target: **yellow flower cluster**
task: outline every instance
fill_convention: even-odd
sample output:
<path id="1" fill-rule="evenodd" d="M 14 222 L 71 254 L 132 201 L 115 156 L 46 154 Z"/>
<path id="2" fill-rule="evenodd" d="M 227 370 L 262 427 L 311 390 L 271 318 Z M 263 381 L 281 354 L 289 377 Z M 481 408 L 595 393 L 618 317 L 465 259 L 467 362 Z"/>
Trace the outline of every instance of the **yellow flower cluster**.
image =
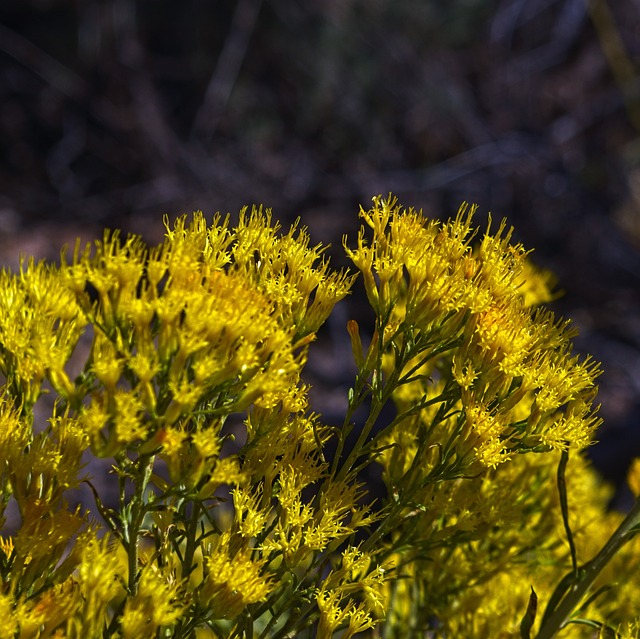
<path id="1" fill-rule="evenodd" d="M 240 615 L 248 604 L 263 601 L 276 585 L 263 575 L 264 560 L 254 561 L 251 557 L 251 548 L 244 546 L 234 553 L 231 547 L 231 535 L 227 532 L 220 536 L 216 548 L 205 559 L 204 570 L 205 574 L 201 592 L 201 603 L 207 606 L 215 617 L 223 619 L 233 619 Z"/>
<path id="2" fill-rule="evenodd" d="M 388 612 L 381 636 L 486 637 L 529 637 L 531 628 L 542 629 L 540 612 L 525 632 L 522 625 L 534 589 L 540 604 L 554 600 L 554 590 L 571 568 L 573 555 L 585 560 L 594 558 L 624 519 L 606 509 L 608 496 L 580 455 L 565 468 L 570 510 L 565 523 L 556 479 L 561 451 L 578 453 L 591 443 L 598 421 L 593 403 L 598 364 L 571 354 L 572 328 L 536 305 L 552 299 L 553 277 L 532 267 L 522 246 L 510 244 L 511 234 L 502 223 L 495 234 L 486 233 L 477 240 L 472 224 L 473 210 L 463 206 L 454 221 L 429 221 L 413 210 L 402 211 L 393 197 L 375 198 L 373 208 L 360 214 L 373 232 L 370 241 L 362 228 L 356 249 L 346 251 L 362 272 L 368 299 L 376 313 L 376 328 L 366 354 L 355 326 L 350 327 L 354 355 L 375 403 L 393 396 L 398 416 L 364 448 L 382 467 L 395 519 L 386 555 L 398 565 L 395 578 L 387 583 Z M 591 589 L 602 594 L 591 602 L 590 614 L 615 626 L 635 617 L 638 609 L 637 544 L 627 544 L 598 577 Z M 566 624 L 559 637 L 587 637 L 602 624 L 589 619 Z M 621 574 L 627 583 L 625 606 L 607 589 Z M 565 526 L 573 531 L 569 544 Z"/>
<path id="3" fill-rule="evenodd" d="M 571 354 L 571 327 L 536 306 L 553 298 L 551 275 L 536 270 L 504 225 L 477 238 L 466 206 L 454 220 L 439 223 L 378 196 L 364 218 L 356 249 L 345 249 L 359 271 L 376 318 L 366 349 L 355 321 L 347 326 L 358 370 L 342 427 L 329 426 L 308 407 L 308 387 L 300 380 L 310 344 L 337 302 L 349 293 L 356 276 L 331 270 L 323 251 L 296 222 L 286 234 L 263 209 L 243 210 L 236 225 L 217 215 L 210 225 L 201 213 L 175 221 L 158 247 L 108 231 L 99 242 L 63 255 L 60 266 L 24 261 L 18 273 L 0 274 L 0 639 L 193 637 L 281 639 L 298 636 L 337 637 L 529 637 L 534 626 L 547 639 L 551 622 L 588 575 L 594 596 L 583 607 L 628 638 L 636 634 L 640 592 L 637 547 L 630 543 L 639 523 L 606 511 L 607 494 L 580 455 L 599 423 L 592 406 L 598 365 Z M 558 636 L 579 639 L 594 628 L 609 631 L 600 621 L 561 617 Z M 109 460 L 109 477 L 90 477 L 92 456 Z M 606 588 L 619 574 L 628 582 L 623 604 Z M 550 606 L 543 618 L 531 613 L 532 589 Z M 382 472 L 387 494 L 369 492 L 370 472 Z M 89 511 L 72 507 L 81 488 L 94 495 Z M 633 465 L 628 482 L 637 495 L 640 464 Z M 396 417 L 381 425 L 384 408 L 394 401 Z M 613 542 L 618 554 L 597 563 Z M 363 405 L 369 408 L 362 424 L 355 425 Z"/>
<path id="4" fill-rule="evenodd" d="M 210 226 L 200 213 L 178 219 L 159 246 L 150 249 L 138 237 L 107 233 L 94 246 L 80 247 L 58 267 L 27 262 L 17 275 L 4 270 L 0 277 L 0 369 L 7 380 L 0 403 L 1 510 L 13 501 L 21 519 L 16 533 L 3 537 L 0 571 L 3 580 L 1 637 L 114 636 L 130 637 L 191 636 L 195 628 L 207 626 L 219 633 L 231 629 L 252 610 L 287 612 L 291 601 L 278 592 L 270 599 L 277 583 L 313 573 L 327 548 L 337 549 L 357 530 L 373 522 L 366 506 L 356 505 L 360 492 L 356 482 L 329 478 L 321 450 L 329 431 L 307 409 L 306 387 L 299 381 L 308 346 L 336 303 L 348 293 L 354 277 L 330 270 L 321 246 L 310 247 L 307 232 L 296 225 L 283 235 L 267 211 L 242 211 L 236 228 L 218 216 Z M 119 505 L 106 505 L 100 492 L 81 471 L 88 453 L 111 459 L 119 488 Z M 66 492 L 86 481 L 95 494 L 96 510 L 93 514 L 68 509 Z M 308 603 L 315 597 L 292 590 L 289 596 Z M 37 421 L 47 407 L 52 412 L 46 428 Z M 229 496 L 235 512 L 231 518 L 223 505 Z M 245 420 L 227 424 L 227 417 L 245 414 Z M 100 514 L 108 535 L 92 518 Z M 45 400 L 50 392 L 56 393 L 53 405 Z M 313 624 L 313 616 L 295 623 Z"/>
<path id="5" fill-rule="evenodd" d="M 429 630 L 436 637 L 458 637 L 506 639 L 520 637 L 520 627 L 533 587 L 539 603 L 538 622 L 555 587 L 571 568 L 570 551 L 559 512 L 558 491 L 553 479 L 558 463 L 558 452 L 539 455 L 520 455 L 481 477 L 454 481 L 441 491 L 433 488 L 431 508 L 406 514 L 407 524 L 398 535 L 397 544 L 412 551 L 403 554 L 401 576 L 389 586 L 390 606 L 386 625 L 391 636 L 410 637 Z M 568 492 L 571 500 L 570 523 L 578 557 L 594 557 L 622 520 L 622 514 L 608 510 L 610 491 L 600 483 L 582 457 L 574 457 L 567 468 Z M 640 545 L 635 540 L 626 546 L 600 576 L 594 586 L 594 592 L 600 591 L 600 596 L 591 603 L 588 618 L 604 619 L 614 627 L 636 617 L 640 600 Z M 558 636 L 564 639 L 586 639 L 593 636 L 593 627 L 570 623 Z M 414 624 L 407 627 L 407 618 Z"/>
<path id="6" fill-rule="evenodd" d="M 472 211 L 463 206 L 455 219 L 447 222 L 429 221 L 413 210 L 402 211 L 394 199 L 374 198 L 374 208 L 360 213 L 374 234 L 368 245 L 364 228 L 359 235 L 357 249 L 346 251 L 362 273 L 368 297 L 379 319 L 380 343 L 373 346 L 388 354 L 387 370 L 402 368 L 401 383 L 394 396 L 402 412 L 407 411 L 407 419 L 397 426 L 398 436 L 405 439 L 411 434 L 444 452 L 446 442 L 455 438 L 455 448 L 450 451 L 462 472 L 473 472 L 474 460 L 482 467 L 495 467 L 523 450 L 580 449 L 589 443 L 599 421 L 591 407 L 598 364 L 572 356 L 570 339 L 573 333 L 566 322 L 555 320 L 552 313 L 532 306 L 551 297 L 547 284 L 551 282 L 548 275 L 537 276 L 522 246 L 509 244 L 511 235 L 502 223 L 495 234 L 486 233 L 473 247 Z M 405 467 L 412 455 L 405 447 L 398 447 L 390 454 L 396 457 L 390 467 L 397 468 L 397 455 L 403 456 Z"/>

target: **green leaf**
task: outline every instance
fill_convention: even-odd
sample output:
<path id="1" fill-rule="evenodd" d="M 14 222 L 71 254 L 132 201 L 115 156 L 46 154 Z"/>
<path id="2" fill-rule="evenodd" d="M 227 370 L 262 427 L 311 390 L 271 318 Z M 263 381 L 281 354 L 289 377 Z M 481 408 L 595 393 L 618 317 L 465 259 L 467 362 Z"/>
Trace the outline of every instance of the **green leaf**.
<path id="1" fill-rule="evenodd" d="M 532 586 L 531 587 L 531 592 L 526 612 L 522 619 L 520 626 L 520 639 L 530 639 L 530 632 L 534 624 L 536 615 L 538 598 Z"/>
<path id="2" fill-rule="evenodd" d="M 598 630 L 598 639 L 620 639 L 621 635 L 614 629 L 610 626 L 601 622 L 588 619 L 572 619 L 567 622 L 567 624 L 575 624 L 588 626 Z"/>
<path id="3" fill-rule="evenodd" d="M 569 452 L 563 449 L 558 467 L 557 477 L 559 496 L 563 521 L 568 543 L 570 548 L 573 572 L 577 579 L 578 573 L 577 554 L 572 532 L 570 527 L 569 520 L 567 492 L 565 474 L 569 456 Z"/>

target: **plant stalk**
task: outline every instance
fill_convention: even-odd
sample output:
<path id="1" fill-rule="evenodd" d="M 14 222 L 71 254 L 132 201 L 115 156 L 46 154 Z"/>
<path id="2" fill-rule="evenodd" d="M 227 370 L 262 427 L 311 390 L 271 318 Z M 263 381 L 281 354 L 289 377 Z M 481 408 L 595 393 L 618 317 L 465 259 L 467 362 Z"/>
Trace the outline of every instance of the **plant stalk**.
<path id="1" fill-rule="evenodd" d="M 640 498 L 638 498 L 632 509 L 617 529 L 612 535 L 597 555 L 580 569 L 581 577 L 567 593 L 556 608 L 542 625 L 535 639 L 552 639 L 565 624 L 599 574 L 620 549 L 625 544 L 638 532 L 637 528 L 640 524 Z"/>

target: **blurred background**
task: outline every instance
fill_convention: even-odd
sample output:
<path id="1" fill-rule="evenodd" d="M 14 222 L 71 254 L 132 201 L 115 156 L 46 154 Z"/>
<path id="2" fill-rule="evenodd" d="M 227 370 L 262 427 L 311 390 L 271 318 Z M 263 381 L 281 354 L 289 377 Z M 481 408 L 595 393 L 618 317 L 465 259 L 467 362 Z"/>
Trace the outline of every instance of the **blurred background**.
<path id="1" fill-rule="evenodd" d="M 198 210 L 236 214 L 244 204 L 265 203 L 285 225 L 300 216 L 316 242 L 332 242 L 335 264 L 345 264 L 340 247 L 343 233 L 355 234 L 358 205 L 368 206 L 373 195 L 393 191 L 404 205 L 423 209 L 428 216 L 453 216 L 463 200 L 479 204 L 478 222 L 484 226 L 489 212 L 515 226 L 515 239 L 534 249 L 533 260 L 556 273 L 565 295 L 554 304 L 559 313 L 573 318 L 581 331 L 576 347 L 604 362 L 600 399 L 605 423 L 593 458 L 611 479 L 621 482 L 629 459 L 640 450 L 640 0 L 180 0 L 1 0 L 0 5 L 0 263 L 15 268 L 21 253 L 56 259 L 63 243 L 99 237 L 104 226 L 142 234 L 151 243 L 163 237 L 162 217 Z M 327 335 L 332 347 L 318 351 L 310 367 L 318 403 L 329 420 L 341 411 L 350 357 L 343 323 L 358 312 L 356 294 L 348 306 L 342 305 Z"/>

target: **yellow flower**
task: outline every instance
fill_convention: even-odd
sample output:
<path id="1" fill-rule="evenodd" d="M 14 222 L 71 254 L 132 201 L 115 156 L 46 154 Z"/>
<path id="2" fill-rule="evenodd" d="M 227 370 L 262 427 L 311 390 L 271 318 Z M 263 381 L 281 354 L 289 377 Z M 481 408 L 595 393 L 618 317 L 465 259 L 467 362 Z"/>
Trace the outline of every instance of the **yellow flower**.
<path id="1" fill-rule="evenodd" d="M 640 457 L 635 457 L 631 463 L 629 469 L 627 473 L 627 482 L 632 492 L 636 498 L 640 497 Z"/>
<path id="2" fill-rule="evenodd" d="M 321 589 L 316 596 L 316 600 L 320 614 L 320 620 L 316 635 L 318 639 L 331 639 L 338 628 L 343 625 L 345 621 L 349 616 L 349 610 L 345 609 L 340 606 L 341 597 L 339 592 L 335 591 L 330 591 Z"/>
<path id="3" fill-rule="evenodd" d="M 503 373 L 511 377 L 523 376 L 524 370 L 524 362 L 536 344 L 538 338 L 531 324 L 529 315 L 524 309 L 520 309 L 514 299 L 510 303 L 500 306 L 494 306 L 473 316 L 474 323 L 477 342 L 483 357 L 485 357 Z"/>
<path id="4" fill-rule="evenodd" d="M 158 630 L 170 628 L 179 620 L 188 606 L 189 602 L 181 584 L 170 571 L 160 569 L 153 563 L 146 563 L 142 568 L 135 595 L 127 599 L 121 619 L 122 634 L 123 638 L 130 639 L 156 636 Z"/>
<path id="5" fill-rule="evenodd" d="M 346 251 L 363 273 L 366 292 L 375 311 L 385 353 L 378 354 L 375 337 L 366 358 L 361 354 L 361 368 L 369 374 L 376 358 L 381 356 L 385 373 L 392 378 L 395 369 L 402 366 L 406 387 L 394 389 L 399 409 L 410 411 L 413 416 L 385 438 L 385 443 L 402 445 L 382 458 L 403 459 L 404 474 L 413 466 L 413 471 L 401 480 L 398 468 L 388 469 L 389 477 L 413 486 L 429 474 L 425 464 L 422 470 L 412 461 L 419 450 L 423 455 L 453 448 L 470 464 L 474 459 L 487 469 L 506 461 L 514 454 L 541 447 L 582 449 L 589 441 L 599 422 L 591 405 L 598 368 L 591 360 L 571 356 L 572 329 L 549 312 L 531 307 L 548 296 L 550 277 L 538 274 L 526 261 L 527 253 L 520 244 L 510 244 L 511 234 L 503 221 L 494 235 L 487 230 L 474 247 L 473 210 L 463 205 L 454 220 L 443 222 L 428 220 L 414 210 L 402 211 L 395 198 L 374 198 L 372 210 L 360 213 L 374 233 L 369 247 L 362 232 L 358 238 L 358 249 Z M 462 408 L 476 440 L 472 442 L 455 416 Z M 523 278 L 536 279 L 537 293 L 524 291 Z M 427 401 L 432 410 L 418 413 L 410 407 Z M 474 412 L 479 405 L 487 408 L 482 414 Z"/>
<path id="6" fill-rule="evenodd" d="M 139 237 L 108 233 L 59 267 L 23 262 L 18 273 L 0 272 L 0 369 L 5 383 L 0 402 L 0 510 L 14 501 L 20 515 L 16 533 L 0 535 L 0 637 L 138 637 L 199 632 L 198 624 L 210 624 L 218 634 L 315 632 L 320 639 L 349 638 L 372 629 L 387 616 L 382 634 L 404 637 L 428 634 L 474 638 L 515 636 L 533 586 L 545 601 L 572 564 L 555 480 L 562 451 L 573 451 L 566 469 L 570 524 L 580 565 L 587 565 L 623 518 L 605 508 L 608 496 L 577 452 L 588 446 L 599 422 L 593 404 L 598 366 L 590 359 L 572 355 L 570 326 L 536 305 L 551 299 L 551 276 L 534 268 L 504 222 L 479 234 L 472 225 L 475 208 L 464 204 L 451 221 L 431 220 L 389 198 L 375 197 L 353 249 L 345 249 L 361 274 L 376 319 L 368 348 L 354 321 L 347 326 L 358 370 L 343 430 L 326 425 L 308 409 L 308 387 L 300 381 L 309 345 L 336 303 L 348 294 L 354 279 L 347 271 L 332 271 L 322 245 L 314 246 L 298 221 L 284 234 L 267 209 L 243 210 L 236 226 L 217 215 L 210 226 L 202 213 L 177 218 L 158 247 L 147 247 Z M 588 614 L 617 625 L 631 619 L 640 606 L 638 547 L 632 539 L 598 578 Z M 83 459 L 88 445 L 94 454 L 112 458 L 120 503 L 111 510 L 95 496 L 104 526 L 88 524 L 88 514 L 67 509 L 67 491 L 81 483 Z M 372 463 L 380 463 L 387 491 L 376 506 L 362 484 Z M 352 433 L 356 404 L 371 397 L 371 411 L 363 431 Z M 602 589 L 618 575 L 629 587 L 624 596 Z M 398 414 L 385 426 L 382 410 L 393 397 Z M 78 344 L 85 331 L 93 340 L 86 362 Z M 325 455 L 336 432 L 340 439 L 334 459 Z M 639 492 L 636 463 L 628 476 L 632 490 Z M 53 391 L 53 404 L 39 399 L 43 391 Z M 566 626 L 566 637 L 580 636 L 573 626 Z"/>
<path id="7" fill-rule="evenodd" d="M 358 634 L 374 627 L 376 623 L 372 618 L 369 612 L 366 611 L 364 604 L 360 604 L 352 607 L 349 611 L 348 626 L 343 636 L 344 639 L 350 639 L 357 634 Z"/>
<path id="8" fill-rule="evenodd" d="M 82 333 L 86 322 L 74 297 L 66 288 L 60 285 L 58 274 L 54 267 L 42 263 L 36 264 L 31 259 L 26 269 L 22 263 L 19 276 L 4 270 L 0 275 L 0 367 L 7 378 L 9 386 L 30 406 L 37 401 L 44 376 L 51 372 L 54 385 L 62 390 L 69 390 L 64 371 L 64 367 Z"/>
<path id="9" fill-rule="evenodd" d="M 186 275 L 190 267 L 197 267 L 203 259 L 211 270 L 219 270 L 231 261 L 230 246 L 236 237 L 229 231 L 229 219 L 228 215 L 223 221 L 219 214 L 215 215 L 209 226 L 202 212 L 198 211 L 193 214 L 191 221 L 187 226 L 187 216 L 179 216 L 172 229 L 167 218 L 165 216 L 166 240 L 163 251 L 159 252 L 157 256 L 151 255 L 158 266 L 152 267 L 152 281 L 158 284 L 164 274 L 163 266 L 166 262 L 173 270 L 177 266 L 183 265 L 182 272 Z"/>
<path id="10" fill-rule="evenodd" d="M 260 291 L 274 302 L 276 314 L 282 327 L 289 327 L 292 323 L 295 328 L 294 342 L 317 331 L 327 318 L 336 303 L 348 294 L 354 279 L 344 272 L 330 272 L 328 261 L 323 258 L 324 248 L 320 245 L 309 247 L 309 236 L 305 228 L 298 228 L 298 223 L 294 224 L 286 235 L 278 235 L 279 225 L 271 223 L 271 211 L 254 208 L 249 215 L 245 209 L 241 212 L 239 225 L 235 231 L 238 241 L 233 248 L 234 261 L 238 268 L 249 275 Z"/>
<path id="11" fill-rule="evenodd" d="M 18 629 L 18 620 L 16 619 L 15 608 L 13 597 L 9 594 L 0 592 L 0 639 L 15 639 L 16 633 Z"/>
<path id="12" fill-rule="evenodd" d="M 185 470 L 185 466 L 191 466 L 188 454 L 188 433 L 178 425 L 173 425 L 161 426 L 150 441 L 151 446 L 160 445 L 160 456 L 166 462 L 170 477 L 173 482 L 178 483 L 182 481 Z"/>
<path id="13" fill-rule="evenodd" d="M 118 442 L 128 444 L 140 440 L 144 440 L 148 434 L 150 425 L 145 418 L 143 411 L 144 407 L 142 403 L 135 393 L 128 391 L 117 389 L 114 395 L 114 401 L 115 407 L 113 418 L 115 425 L 114 431 Z"/>
<path id="14" fill-rule="evenodd" d="M 592 405 L 580 398 L 569 402 L 564 412 L 549 420 L 540 434 L 540 441 L 554 449 L 564 450 L 570 448 L 585 448 L 591 443 L 593 435 L 601 420 L 595 416 Z"/>
<path id="15" fill-rule="evenodd" d="M 206 481 L 199 490 L 197 495 L 199 499 L 203 500 L 208 498 L 222 485 L 235 486 L 246 480 L 246 473 L 241 469 L 237 459 L 234 457 L 227 457 L 217 460 Z"/>
<path id="16" fill-rule="evenodd" d="M 79 587 L 82 605 L 70 623 L 76 634 L 91 637 L 100 635 L 110 620 L 108 615 L 111 604 L 125 594 L 123 584 L 127 577 L 127 570 L 122 561 L 122 557 L 106 535 L 101 539 L 89 537 L 83 541 L 81 559 L 75 578 Z"/>
<path id="17" fill-rule="evenodd" d="M 91 444 L 92 449 L 96 455 L 103 456 L 107 454 L 105 438 L 102 431 L 108 422 L 109 418 L 109 413 L 103 402 L 103 398 L 96 396 L 91 399 L 87 406 L 82 408 L 78 419 Z"/>
<path id="18" fill-rule="evenodd" d="M 25 449 L 31 439 L 32 435 L 31 429 L 27 421 L 21 416 L 20 411 L 11 400 L 9 396 L 0 396 L 0 458 L 11 467 L 19 468 L 22 463 L 23 466 L 23 457 Z M 27 468 L 24 472 L 28 472 Z"/>
<path id="19" fill-rule="evenodd" d="M 452 358 L 452 374 L 456 382 L 463 390 L 467 390 L 471 387 L 478 376 L 477 372 L 476 372 L 472 361 L 466 361 L 463 365 L 462 361 L 462 357 L 454 355 Z"/>
<path id="20" fill-rule="evenodd" d="M 380 566 L 371 570 L 372 559 L 353 547 L 348 547 L 342 554 L 341 565 L 339 569 L 330 573 L 323 581 L 316 594 L 316 601 L 321 615 L 316 636 L 330 638 L 336 630 L 346 625 L 345 636 L 349 637 L 374 627 L 385 610 L 386 573 Z M 358 603 L 351 595 L 361 594 L 365 599 Z"/>
<path id="21" fill-rule="evenodd" d="M 526 259 L 522 263 L 522 269 L 520 274 L 516 276 L 514 282 L 517 287 L 518 293 L 522 298 L 525 306 L 533 306 L 550 302 L 557 298 L 557 294 L 553 292 L 557 280 L 553 273 L 547 270 L 537 268 L 530 260 Z"/>
<path id="22" fill-rule="evenodd" d="M 94 374 L 104 385 L 108 390 L 112 391 L 116 385 L 121 376 L 124 365 L 124 358 L 117 351 L 114 344 L 101 332 L 97 331 L 95 335 L 92 350 L 92 362 L 91 369 Z"/>
<path id="23" fill-rule="evenodd" d="M 368 211 L 361 210 L 360 215 L 373 230 L 372 247 L 366 247 L 364 231 L 359 234 L 357 250 L 351 250 L 345 245 L 346 253 L 363 273 L 366 292 L 371 305 L 380 317 L 386 317 L 402 298 L 406 307 L 404 321 L 426 327 L 441 314 L 462 309 L 470 287 L 465 275 L 467 268 L 465 258 L 470 252 L 472 210 L 468 215 L 466 206 L 462 206 L 455 220 L 445 224 L 435 221 L 428 221 L 412 209 L 402 213 L 396 199 L 390 196 L 386 201 L 379 197 L 373 197 L 373 208 Z"/>
<path id="24" fill-rule="evenodd" d="M 265 529 L 270 516 L 270 509 L 260 508 L 260 502 L 263 498 L 262 485 L 258 487 L 257 491 L 252 495 L 249 491 L 249 487 L 245 485 L 240 485 L 233 489 L 232 493 L 234 505 L 235 519 L 240 533 L 243 537 L 252 538 L 256 537 Z"/>
<path id="25" fill-rule="evenodd" d="M 46 590 L 34 600 L 24 602 L 17 608 L 20 619 L 20 637 L 63 637 L 67 636 L 63 629 L 67 626 L 67 620 L 75 614 L 80 605 L 80 597 L 76 583 L 70 578 L 63 583 Z"/>
<path id="26" fill-rule="evenodd" d="M 223 533 L 212 552 L 205 557 L 203 581 L 200 594 L 201 603 L 211 608 L 213 619 L 232 619 L 240 615 L 246 606 L 265 600 L 276 585 L 264 572 L 265 560 L 252 560 L 252 550 L 245 545 L 236 551 L 232 550 L 232 539 L 228 533 Z"/>
<path id="27" fill-rule="evenodd" d="M 78 511 L 74 513 L 66 510 L 53 510 L 50 503 L 43 499 L 33 497 L 26 499 L 20 499 L 20 507 L 23 521 L 20 528 L 14 537 L 15 555 L 12 562 L 12 578 L 20 582 L 24 590 L 37 589 L 49 584 L 49 580 L 53 581 L 53 575 L 69 544 L 77 533 L 86 525 L 86 518 Z"/>

